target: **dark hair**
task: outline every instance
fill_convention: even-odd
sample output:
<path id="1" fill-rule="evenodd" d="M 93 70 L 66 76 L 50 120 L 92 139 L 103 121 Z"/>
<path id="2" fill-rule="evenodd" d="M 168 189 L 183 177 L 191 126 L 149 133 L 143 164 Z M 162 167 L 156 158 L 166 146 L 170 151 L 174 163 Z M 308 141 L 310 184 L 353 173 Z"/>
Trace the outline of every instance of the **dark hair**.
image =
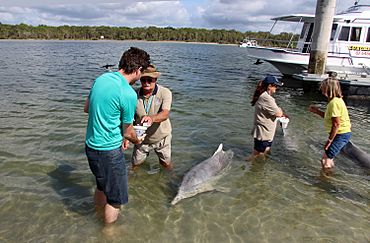
<path id="1" fill-rule="evenodd" d="M 127 50 L 123 53 L 118 66 L 118 69 L 122 69 L 126 74 L 130 74 L 137 70 L 137 69 L 142 68 L 143 71 L 145 69 L 149 66 L 150 62 L 150 55 L 145 51 L 141 49 L 134 47 L 129 47 L 131 48 Z"/>
<path id="2" fill-rule="evenodd" d="M 261 81 L 258 82 L 257 86 L 252 99 L 251 104 L 253 106 L 254 106 L 261 94 L 267 90 L 269 84 L 264 83 L 262 79 Z"/>

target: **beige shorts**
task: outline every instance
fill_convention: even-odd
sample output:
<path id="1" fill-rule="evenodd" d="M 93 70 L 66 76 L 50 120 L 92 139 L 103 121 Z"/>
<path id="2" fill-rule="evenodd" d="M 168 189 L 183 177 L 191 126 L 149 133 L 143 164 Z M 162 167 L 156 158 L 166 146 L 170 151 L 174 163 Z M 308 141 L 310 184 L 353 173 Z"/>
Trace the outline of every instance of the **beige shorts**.
<path id="1" fill-rule="evenodd" d="M 172 136 L 171 134 L 166 137 L 160 141 L 154 144 L 145 144 L 135 145 L 133 151 L 132 160 L 132 164 L 137 165 L 139 165 L 143 163 L 146 159 L 150 152 L 150 151 L 154 150 L 157 155 L 159 159 L 159 163 L 163 164 L 168 165 L 171 163 L 171 142 Z"/>

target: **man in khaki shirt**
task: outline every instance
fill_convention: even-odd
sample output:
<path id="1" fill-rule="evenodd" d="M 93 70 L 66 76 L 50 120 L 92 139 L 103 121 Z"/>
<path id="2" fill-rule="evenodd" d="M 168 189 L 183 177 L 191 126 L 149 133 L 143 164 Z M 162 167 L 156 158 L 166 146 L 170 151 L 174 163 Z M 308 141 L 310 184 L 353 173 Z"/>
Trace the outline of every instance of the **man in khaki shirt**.
<path id="1" fill-rule="evenodd" d="M 143 71 L 140 81 L 141 81 L 141 87 L 138 91 L 138 99 L 135 117 L 135 123 L 148 126 L 145 139 L 143 143 L 134 147 L 132 158 L 132 169 L 135 170 L 138 166 L 144 162 L 151 151 L 154 150 L 159 159 L 159 163 L 168 169 L 172 169 L 171 150 L 172 127 L 169 118 L 172 100 L 172 92 L 167 88 L 157 84 L 157 80 L 160 74 L 154 65 L 150 65 L 147 69 Z"/>

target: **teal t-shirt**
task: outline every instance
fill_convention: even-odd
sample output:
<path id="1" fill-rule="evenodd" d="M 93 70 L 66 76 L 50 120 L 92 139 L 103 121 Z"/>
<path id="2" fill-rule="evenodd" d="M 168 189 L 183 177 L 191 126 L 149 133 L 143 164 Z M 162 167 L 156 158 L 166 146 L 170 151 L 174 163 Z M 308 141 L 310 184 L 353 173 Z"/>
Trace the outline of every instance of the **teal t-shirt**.
<path id="1" fill-rule="evenodd" d="M 118 148 L 122 145 L 123 137 L 123 124 L 130 124 L 133 122 L 137 101 L 137 95 L 122 74 L 118 72 L 110 72 L 99 76 L 94 82 L 89 95 L 89 106 L 88 115 L 89 113 L 86 135 L 86 144 L 91 148 L 97 150 L 110 150 Z"/>

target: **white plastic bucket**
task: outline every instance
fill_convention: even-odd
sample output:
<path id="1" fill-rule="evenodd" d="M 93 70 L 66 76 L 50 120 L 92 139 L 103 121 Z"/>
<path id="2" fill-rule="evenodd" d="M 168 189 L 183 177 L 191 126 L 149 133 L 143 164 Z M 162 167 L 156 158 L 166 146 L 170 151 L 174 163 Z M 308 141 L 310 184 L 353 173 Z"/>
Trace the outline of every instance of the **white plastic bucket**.
<path id="1" fill-rule="evenodd" d="M 289 122 L 289 118 L 285 117 L 282 117 L 278 118 L 278 120 L 279 121 L 281 126 L 283 129 L 287 128 Z"/>
<path id="2" fill-rule="evenodd" d="M 147 128 L 146 126 L 141 126 L 137 125 L 139 126 L 133 126 L 133 127 L 135 131 L 137 136 L 139 137 L 143 136 L 146 132 Z"/>

